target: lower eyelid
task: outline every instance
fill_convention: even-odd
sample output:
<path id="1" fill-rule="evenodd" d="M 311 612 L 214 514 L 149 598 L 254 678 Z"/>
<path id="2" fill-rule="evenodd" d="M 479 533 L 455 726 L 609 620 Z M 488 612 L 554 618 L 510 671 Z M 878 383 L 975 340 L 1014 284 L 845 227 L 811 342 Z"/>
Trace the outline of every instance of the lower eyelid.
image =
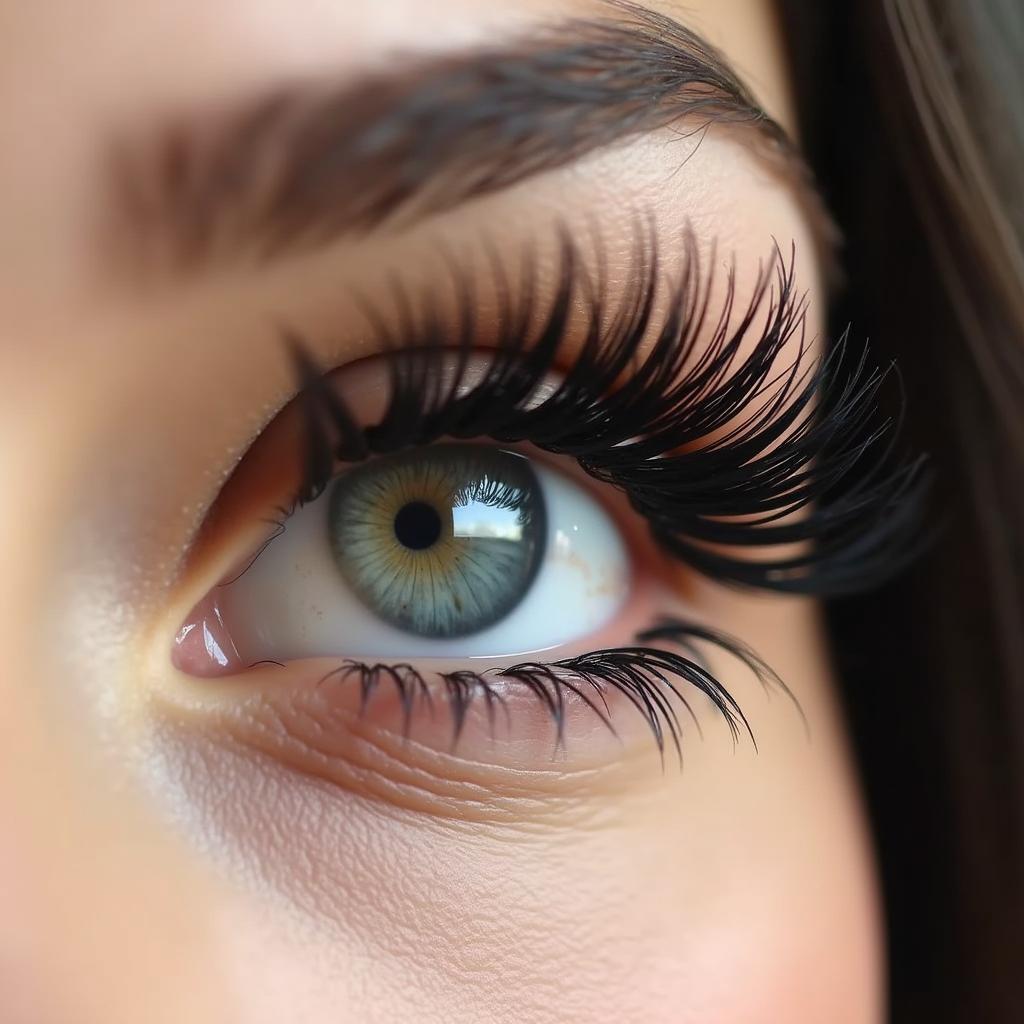
<path id="1" fill-rule="evenodd" d="M 550 711 L 531 689 L 511 680 L 494 684 L 499 698 L 490 708 L 480 694 L 470 704 L 457 739 L 449 696 L 436 673 L 456 666 L 420 666 L 430 697 L 420 695 L 410 716 L 397 688 L 385 676 L 364 701 L 360 673 L 340 674 L 337 659 L 316 659 L 257 670 L 258 683 L 227 678 L 208 686 L 190 680 L 194 702 L 182 708 L 177 687 L 165 711 L 220 741 L 270 759 L 286 769 L 352 794 L 409 810 L 443 816 L 518 820 L 563 804 L 586 805 L 592 795 L 627 794 L 639 776 L 653 782 L 678 754 L 666 735 L 662 755 L 645 719 L 625 694 L 609 686 L 603 688 L 607 722 L 595 708 L 605 706 L 597 692 L 580 683 L 579 689 L 593 698 L 592 704 L 566 690 L 561 743 Z M 727 722 L 710 700 L 681 678 L 672 680 L 683 699 L 660 686 L 679 718 L 684 746 L 699 739 L 728 742 Z"/>
<path id="2" fill-rule="evenodd" d="M 217 742 L 265 758 L 285 769 L 349 795 L 402 812 L 462 821 L 517 824 L 548 818 L 562 827 L 573 820 L 565 815 L 585 811 L 591 797 L 625 792 L 641 763 L 647 766 L 654 745 L 637 744 L 634 758 L 623 758 L 624 745 L 583 707 L 566 728 L 574 733 L 573 754 L 568 746 L 559 754 L 554 745 L 551 723 L 529 694 L 513 694 L 516 739 L 492 741 L 478 712 L 471 713 L 456 748 L 450 745 L 451 724 L 440 707 L 435 720 L 403 736 L 397 702 L 383 692 L 363 713 L 357 687 L 317 686 L 328 667 L 319 662 L 267 670 L 269 684 L 277 675 L 301 670 L 305 682 L 273 685 L 244 699 L 216 699 L 188 709 L 167 705 L 160 709 L 177 730 L 196 730 Z"/>

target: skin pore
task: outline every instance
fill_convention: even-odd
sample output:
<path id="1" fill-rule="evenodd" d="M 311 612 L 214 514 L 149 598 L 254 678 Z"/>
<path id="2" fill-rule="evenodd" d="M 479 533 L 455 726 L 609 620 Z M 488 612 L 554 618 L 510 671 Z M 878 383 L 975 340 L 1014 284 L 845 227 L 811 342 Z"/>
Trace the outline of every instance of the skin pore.
<path id="1" fill-rule="evenodd" d="M 761 152 L 754 125 L 714 125 L 705 134 L 660 127 L 448 208 L 263 261 L 221 258 L 184 276 L 101 252 L 106 141 L 142 138 L 179 111 L 216 111 L 293 80 L 350 80 L 397 65 L 395 52 L 427 57 L 495 45 L 570 17 L 625 16 L 600 4 L 556 0 L 490 5 L 452 0 L 350 4 L 102 2 L 5 3 L 0 21 L 0 297 L 9 336 L 0 349 L 0 458 L 10 498 L 0 512 L 3 577 L 0 782 L 0 1004 L 11 1021 L 144 1021 L 747 1022 L 870 1022 L 880 1019 L 882 945 L 868 845 L 814 601 L 728 589 L 658 556 L 629 507 L 602 492 L 644 575 L 668 593 L 670 605 L 746 642 L 786 681 L 807 720 L 728 655 L 711 650 L 707 659 L 743 708 L 758 742 L 733 744 L 724 722 L 697 702 L 702 732 L 684 731 L 684 770 L 626 725 L 619 745 L 581 726 L 558 761 L 537 742 L 488 755 L 482 738 L 461 752 L 344 717 L 353 734 L 289 722 L 285 695 L 308 684 L 316 668 L 289 667 L 212 684 L 173 667 L 172 638 L 191 610 L 258 541 L 260 514 L 286 491 L 287 466 L 258 456 L 296 384 L 279 325 L 297 326 L 319 366 L 338 368 L 379 355 L 359 303 L 387 307 L 389 280 L 444 294 L 443 252 L 470 266 L 531 251 L 539 268 L 553 266 L 558 228 L 569 230 L 592 259 L 603 258 L 612 292 L 629 280 L 636 217 L 655 222 L 665 273 L 678 269 L 688 228 L 708 269 L 736 265 L 738 306 L 750 300 L 760 263 L 795 246 L 798 290 L 808 294 L 808 338 L 820 346 L 826 297 L 821 278 L 822 232 L 799 185 Z M 794 134 L 781 39 L 768 0 L 650 5 L 719 46 L 763 110 Z M 603 626 L 601 645 L 631 642 L 622 622 Z M 221 518 L 196 536 L 215 501 Z M 481 321 L 496 301 L 481 287 Z"/>

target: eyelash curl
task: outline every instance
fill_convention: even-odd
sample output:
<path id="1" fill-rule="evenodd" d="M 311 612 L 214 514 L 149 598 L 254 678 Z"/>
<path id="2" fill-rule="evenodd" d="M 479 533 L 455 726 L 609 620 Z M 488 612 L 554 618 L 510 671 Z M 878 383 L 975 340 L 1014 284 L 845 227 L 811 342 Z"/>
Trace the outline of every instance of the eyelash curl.
<path id="1" fill-rule="evenodd" d="M 363 304 L 387 360 L 390 399 L 378 423 L 361 426 L 296 335 L 287 337 L 300 379 L 300 401 L 307 431 L 303 480 L 292 506 L 316 499 L 330 482 L 339 462 L 353 462 L 446 438 L 526 442 L 552 454 L 574 458 L 588 475 L 623 492 L 661 550 L 716 581 L 768 591 L 834 596 L 872 589 L 907 565 L 925 544 L 919 529 L 930 483 L 923 460 L 897 456 L 895 423 L 876 418 L 878 393 L 888 372 L 870 366 L 866 349 L 852 359 L 848 332 L 822 358 L 808 358 L 807 302 L 795 287 L 795 249 L 786 258 L 778 247 L 758 269 L 752 297 L 742 310 L 737 305 L 735 268 L 729 267 L 718 313 L 712 312 L 713 275 L 702 272 L 693 233 L 685 232 L 679 270 L 662 274 L 653 229 L 637 225 L 629 280 L 613 302 L 603 259 L 589 270 L 567 231 L 560 232 L 555 287 L 547 299 L 538 298 L 536 266 L 526 257 L 515 289 L 495 256 L 490 262 L 497 308 L 490 348 L 482 353 L 474 277 L 448 259 L 455 300 L 454 316 L 443 317 L 433 292 L 413 296 L 395 282 L 392 319 Z M 567 696 L 580 698 L 608 724 L 605 690 L 622 692 L 647 721 L 663 754 L 666 738 L 680 751 L 680 723 L 670 699 L 688 705 L 671 678 L 697 686 L 724 716 L 735 739 L 751 730 L 736 701 L 705 667 L 697 646 L 712 644 L 738 657 L 764 683 L 789 692 L 766 664 L 740 641 L 702 626 L 674 620 L 637 635 L 638 644 L 544 664 L 526 663 L 498 670 L 439 674 L 458 738 L 471 701 L 483 698 L 490 718 L 501 703 L 495 680 L 523 684 L 549 711 L 561 742 Z M 359 678 L 364 703 L 384 679 L 396 687 L 408 717 L 421 694 L 431 704 L 425 679 L 409 665 L 372 665 L 348 660 L 327 678 Z M 646 645 L 656 641 L 680 647 L 691 657 Z"/>
<path id="2" fill-rule="evenodd" d="M 674 280 L 663 281 L 653 234 L 638 232 L 629 282 L 614 307 L 609 306 L 603 263 L 592 278 L 567 233 L 561 236 L 556 291 L 540 309 L 529 262 L 515 296 L 497 259 L 492 268 L 499 301 L 497 337 L 485 372 L 469 381 L 470 357 L 479 352 L 474 282 L 451 265 L 458 302 L 453 326 L 440 315 L 433 297 L 425 293 L 416 304 L 395 284 L 396 326 L 366 307 L 388 359 L 391 398 L 379 423 L 361 427 L 298 340 L 291 337 L 308 429 L 305 474 L 295 504 L 314 500 L 332 479 L 335 466 L 448 437 L 529 443 L 549 453 L 571 457 L 592 477 L 623 492 L 664 551 L 713 579 L 773 591 L 834 596 L 871 589 L 903 568 L 920 551 L 919 528 L 929 483 L 923 459 L 901 460 L 893 456 L 896 433 L 890 420 L 874 423 L 877 395 L 887 373 L 869 366 L 867 350 L 851 361 L 847 333 L 826 356 L 807 364 L 806 299 L 795 291 L 795 251 L 786 259 L 778 248 L 758 272 L 752 298 L 737 320 L 735 269 L 730 269 L 720 313 L 714 318 L 710 307 L 713 276 L 702 274 L 692 233 L 685 234 L 682 266 Z M 729 549 L 805 546 L 801 553 L 751 559 Z M 666 315 L 655 329 L 655 309 L 664 290 Z M 571 336 L 584 338 L 578 352 L 564 353 Z M 795 340 L 796 356 L 783 362 L 784 348 Z M 438 372 L 445 358 L 454 359 L 453 373 Z"/>

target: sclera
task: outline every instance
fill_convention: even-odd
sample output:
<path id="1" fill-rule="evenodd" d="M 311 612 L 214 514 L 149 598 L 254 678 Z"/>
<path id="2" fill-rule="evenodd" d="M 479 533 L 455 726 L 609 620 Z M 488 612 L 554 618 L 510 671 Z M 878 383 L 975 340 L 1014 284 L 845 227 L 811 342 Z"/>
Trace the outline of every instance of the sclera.
<path id="1" fill-rule="evenodd" d="M 597 498 L 567 476 L 536 458 L 533 463 L 547 507 L 548 536 L 545 557 L 533 582 L 521 600 L 501 622 L 469 636 L 440 640 L 414 636 L 384 622 L 360 601 L 344 581 L 331 552 L 328 518 L 329 492 L 305 506 L 288 519 L 283 533 L 272 541 L 243 575 L 218 590 L 217 602 L 224 626 L 244 664 L 327 656 L 363 659 L 492 658 L 527 656 L 580 640 L 604 626 L 625 603 L 631 588 L 630 554 L 613 520 Z"/>

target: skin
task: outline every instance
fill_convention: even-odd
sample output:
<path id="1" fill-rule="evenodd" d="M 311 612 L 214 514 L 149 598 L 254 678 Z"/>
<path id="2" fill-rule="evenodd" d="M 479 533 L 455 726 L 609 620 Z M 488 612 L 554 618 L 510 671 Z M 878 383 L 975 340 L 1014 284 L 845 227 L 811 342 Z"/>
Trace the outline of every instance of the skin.
<path id="1" fill-rule="evenodd" d="M 174 631 L 257 535 L 260 505 L 281 489 L 284 471 L 265 465 L 221 497 L 230 514 L 196 546 L 195 531 L 237 461 L 294 391 L 291 368 L 268 321 L 279 314 L 300 325 L 322 363 L 337 367 L 374 352 L 339 279 L 381 297 L 390 269 L 429 285 L 437 242 L 471 253 L 489 224 L 510 255 L 563 218 L 570 226 L 597 219 L 614 281 L 628 274 L 629 209 L 650 210 L 667 233 L 693 224 L 702 253 L 735 254 L 741 296 L 775 239 L 797 242 L 799 285 L 809 293 L 809 333 L 821 333 L 824 300 L 811 226 L 790 189 L 725 131 L 712 132 L 685 163 L 667 135 L 640 139 L 421 223 L 257 269 L 228 267 L 181 284 L 127 282 L 94 260 L 90 215 L 96 141 L 115 125 L 144 122 L 172 102 L 210 103 L 283 73 L 357 71 L 393 47 L 440 49 L 477 44 L 542 17 L 594 9 L 558 0 L 490 6 L 466 2 L 338 4 L 243 0 L 220 4 L 107 1 L 7 3 L 0 8 L 0 301 L 8 337 L 0 348 L 0 459 L 7 498 L 0 508 L 0 638 L 5 664 L 0 679 L 0 1007 L 9 1022 L 233 1021 L 658 1022 L 872 1022 L 880 1019 L 882 943 L 867 835 L 837 710 L 817 607 L 807 600 L 739 593 L 662 564 L 628 509 L 604 494 L 659 601 L 743 638 L 786 680 L 808 722 L 725 655 L 711 655 L 712 667 L 742 705 L 759 742 L 733 745 L 723 721 L 698 703 L 705 738 L 686 730 L 683 769 L 660 757 L 644 728 L 624 725 L 620 744 L 576 715 L 565 755 L 553 761 L 541 720 L 491 746 L 479 728 L 456 754 L 426 728 L 403 745 L 385 706 L 361 722 L 342 697 L 305 731 L 291 714 L 319 665 L 246 676 L 236 686 L 188 677 L 171 665 Z M 701 31 L 737 65 L 760 103 L 791 131 L 794 123 L 781 43 L 768 0 L 653 5 Z M 602 628 L 601 645 L 630 642 L 625 617 Z"/>

